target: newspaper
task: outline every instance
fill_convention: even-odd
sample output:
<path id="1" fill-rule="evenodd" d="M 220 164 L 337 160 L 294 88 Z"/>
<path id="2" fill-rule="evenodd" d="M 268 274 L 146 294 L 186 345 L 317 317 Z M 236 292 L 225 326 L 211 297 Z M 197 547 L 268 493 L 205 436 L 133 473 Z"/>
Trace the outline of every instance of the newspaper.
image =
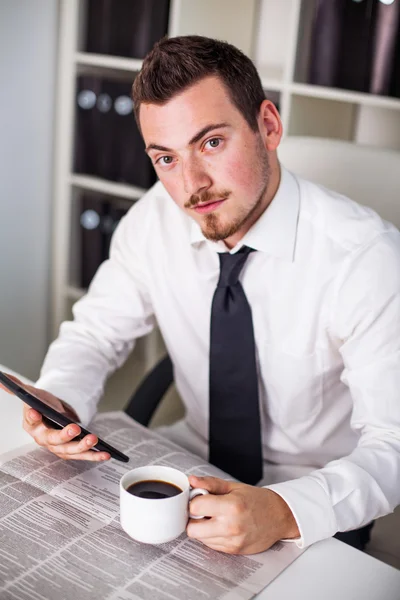
<path id="1" fill-rule="evenodd" d="M 131 459 L 128 464 L 112 460 L 102 464 L 85 461 L 63 461 L 44 449 L 32 444 L 0 456 L 0 600 L 135 600 L 139 599 L 160 600 L 222 599 L 227 600 L 245 600 L 254 597 L 303 552 L 294 544 L 280 542 L 266 552 L 249 556 L 230 555 L 212 550 L 184 534 L 174 541 L 154 546 L 139 543 L 130 538 L 121 528 L 119 520 L 119 480 L 125 472 L 135 467 L 153 464 L 172 466 L 188 474 L 224 476 L 221 471 L 137 423 L 122 412 L 110 412 L 97 415 L 90 429 L 128 455 Z"/>

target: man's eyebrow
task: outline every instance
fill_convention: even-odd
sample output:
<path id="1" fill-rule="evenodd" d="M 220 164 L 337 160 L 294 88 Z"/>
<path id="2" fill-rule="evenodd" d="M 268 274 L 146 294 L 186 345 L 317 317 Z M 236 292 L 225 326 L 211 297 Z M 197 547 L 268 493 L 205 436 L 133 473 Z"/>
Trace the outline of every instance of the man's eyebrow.
<path id="1" fill-rule="evenodd" d="M 190 141 L 189 140 L 189 145 L 193 145 L 198 142 L 201 138 L 211 131 L 215 129 L 223 128 L 229 126 L 229 124 L 225 122 L 220 123 L 216 124 L 211 124 L 205 127 L 192 137 Z"/>
<path id="2" fill-rule="evenodd" d="M 227 127 L 229 127 L 229 123 L 223 122 L 222 123 L 212 124 L 208 125 L 203 128 L 191 138 L 188 145 L 191 146 L 198 142 L 200 139 L 212 130 Z M 146 153 L 150 150 L 156 150 L 168 152 L 173 152 L 173 150 L 167 147 L 156 144 L 149 144 L 146 148 Z"/>

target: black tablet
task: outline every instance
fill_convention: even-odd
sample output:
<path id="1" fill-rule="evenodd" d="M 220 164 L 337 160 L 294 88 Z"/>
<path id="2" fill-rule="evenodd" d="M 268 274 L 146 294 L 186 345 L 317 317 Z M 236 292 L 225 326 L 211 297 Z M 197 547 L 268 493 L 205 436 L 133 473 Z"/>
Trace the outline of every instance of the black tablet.
<path id="1" fill-rule="evenodd" d="M 60 413 L 51 407 L 20 385 L 11 379 L 4 373 L 0 371 L 0 382 L 9 390 L 32 408 L 39 412 L 43 417 L 44 421 L 56 429 L 61 429 L 70 424 L 76 424 L 81 428 L 81 433 L 75 437 L 72 441 L 80 440 L 88 434 L 93 432 L 90 432 L 64 414 Z M 91 449 L 95 450 L 108 452 L 114 459 L 124 462 L 128 462 L 130 458 L 99 438 L 98 437 L 98 443 Z"/>

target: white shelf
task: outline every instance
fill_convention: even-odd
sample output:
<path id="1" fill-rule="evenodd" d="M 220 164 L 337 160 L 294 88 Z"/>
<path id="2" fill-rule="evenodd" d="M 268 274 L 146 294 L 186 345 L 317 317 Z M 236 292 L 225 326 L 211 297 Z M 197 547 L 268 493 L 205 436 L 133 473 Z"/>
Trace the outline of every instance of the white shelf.
<path id="1" fill-rule="evenodd" d="M 69 178 L 69 184 L 77 188 L 82 189 L 131 200 L 136 200 L 142 197 L 146 193 L 146 189 L 126 184 L 118 183 L 92 176 L 75 174 L 71 174 Z"/>
<path id="2" fill-rule="evenodd" d="M 376 95 L 348 90 L 340 89 L 308 84 L 296 83 L 290 84 L 290 90 L 293 94 L 317 98 L 341 101 L 344 102 L 371 106 L 388 109 L 400 110 L 400 99 Z"/>
<path id="3" fill-rule="evenodd" d="M 65 297 L 71 300 L 76 301 L 83 297 L 86 293 L 86 290 L 84 289 L 73 286 L 66 286 L 64 291 Z"/>
<path id="4" fill-rule="evenodd" d="M 128 72 L 137 72 L 142 68 L 143 60 L 139 59 L 127 58 L 114 56 L 102 55 L 92 53 L 76 52 L 74 56 L 76 65 L 90 66 Z"/>

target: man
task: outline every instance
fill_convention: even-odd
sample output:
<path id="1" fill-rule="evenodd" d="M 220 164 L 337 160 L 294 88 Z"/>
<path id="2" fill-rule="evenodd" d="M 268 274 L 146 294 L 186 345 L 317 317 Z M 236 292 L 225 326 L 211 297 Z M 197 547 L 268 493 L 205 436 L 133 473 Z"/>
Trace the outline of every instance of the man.
<path id="1" fill-rule="evenodd" d="M 192 478 L 191 485 L 205 487 L 213 494 L 193 500 L 192 513 L 210 515 L 210 520 L 189 522 L 188 535 L 219 551 L 247 554 L 265 550 L 279 539 L 294 540 L 302 547 L 335 534 L 357 547 L 364 548 L 373 520 L 393 510 L 400 501 L 400 405 L 400 233 L 372 211 L 334 193 L 292 175 L 279 164 L 277 152 L 283 129 L 276 107 L 265 98 L 258 75 L 250 60 L 231 45 L 201 37 L 191 36 L 159 41 L 147 57 L 133 87 L 136 117 L 159 181 L 130 211 L 115 232 L 109 259 L 99 268 L 87 295 L 74 306 L 74 322 L 62 324 L 59 337 L 50 347 L 37 386 L 57 408 L 75 412 L 84 425 L 93 416 L 107 376 L 124 362 L 138 337 L 149 333 L 156 318 L 174 365 L 176 383 L 186 407 L 185 420 L 162 432 L 247 483 L 234 483 L 214 478 Z M 49 429 L 34 410 L 25 408 L 24 427 L 38 443 L 63 458 L 104 461 L 110 456 L 89 450 L 97 441 L 93 434 L 76 443 L 77 425 L 58 431 Z"/>

